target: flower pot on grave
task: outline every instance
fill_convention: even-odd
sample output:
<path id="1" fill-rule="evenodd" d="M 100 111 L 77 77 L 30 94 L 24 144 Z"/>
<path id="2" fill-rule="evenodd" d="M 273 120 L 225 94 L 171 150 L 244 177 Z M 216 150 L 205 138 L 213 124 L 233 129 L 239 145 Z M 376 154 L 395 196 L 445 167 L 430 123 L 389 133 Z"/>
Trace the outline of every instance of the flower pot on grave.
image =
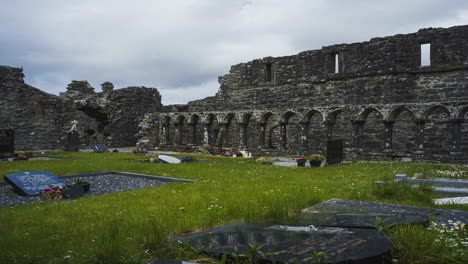
<path id="1" fill-rule="evenodd" d="M 79 185 L 67 185 L 64 189 L 63 194 L 63 198 L 66 199 L 73 199 L 82 197 L 84 194 L 84 187 Z"/>
<path id="2" fill-rule="evenodd" d="M 298 167 L 304 167 L 306 163 L 306 160 L 298 160 L 297 163 Z"/>
<path id="3" fill-rule="evenodd" d="M 318 161 L 310 160 L 310 166 L 313 167 L 320 167 L 322 162 L 323 161 Z"/>
<path id="4" fill-rule="evenodd" d="M 90 183 L 85 183 L 87 184 L 78 184 L 76 185 L 81 185 L 84 190 L 85 193 L 89 192 L 90 188 Z"/>

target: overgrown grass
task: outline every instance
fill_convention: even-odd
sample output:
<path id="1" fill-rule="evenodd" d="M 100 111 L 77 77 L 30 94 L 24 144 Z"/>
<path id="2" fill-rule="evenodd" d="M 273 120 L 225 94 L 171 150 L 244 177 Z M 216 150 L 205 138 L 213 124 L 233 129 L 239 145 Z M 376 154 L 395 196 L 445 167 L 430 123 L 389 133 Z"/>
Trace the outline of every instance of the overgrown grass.
<path id="1" fill-rule="evenodd" d="M 372 187 L 375 180 L 381 180 L 397 173 L 413 174 L 422 172 L 428 175 L 440 165 L 399 163 L 355 163 L 348 165 L 319 168 L 290 168 L 256 164 L 250 159 L 196 156 L 210 161 L 174 165 L 131 162 L 127 160 L 144 158 L 140 155 L 117 153 L 55 153 L 71 159 L 42 161 L 0 163 L 0 175 L 24 171 L 50 171 L 56 175 L 61 175 L 108 170 L 125 171 L 198 180 L 196 183 L 184 184 L 176 183 L 160 187 L 87 197 L 80 199 L 0 209 L 0 263 L 137 263 L 156 258 L 182 259 L 187 260 L 195 256 L 193 251 L 167 243 L 167 238 L 175 234 L 240 221 L 268 221 L 280 219 L 299 213 L 301 209 L 334 198 L 376 201 L 423 206 L 434 206 L 430 200 L 436 195 L 426 190 L 422 193 L 403 196 L 394 190 L 378 190 Z"/>

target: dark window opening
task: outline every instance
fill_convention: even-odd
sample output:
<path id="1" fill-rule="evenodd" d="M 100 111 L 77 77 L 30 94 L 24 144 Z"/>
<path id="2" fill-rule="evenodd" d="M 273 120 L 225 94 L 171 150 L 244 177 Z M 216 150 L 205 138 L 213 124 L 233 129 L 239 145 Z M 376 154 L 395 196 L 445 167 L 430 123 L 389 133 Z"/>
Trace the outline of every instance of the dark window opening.
<path id="1" fill-rule="evenodd" d="M 340 72 L 339 67 L 339 55 L 337 52 L 334 57 L 336 58 L 334 58 L 335 60 L 335 66 L 334 73 L 338 73 Z"/>
<path id="2" fill-rule="evenodd" d="M 272 64 L 270 63 L 266 63 L 265 66 L 266 66 L 266 70 L 265 81 L 267 82 L 271 82 L 272 80 Z"/>
<path id="3" fill-rule="evenodd" d="M 421 53 L 420 62 L 420 66 L 422 67 L 427 66 L 431 66 L 431 45 L 430 43 L 420 44 L 420 55 Z"/>

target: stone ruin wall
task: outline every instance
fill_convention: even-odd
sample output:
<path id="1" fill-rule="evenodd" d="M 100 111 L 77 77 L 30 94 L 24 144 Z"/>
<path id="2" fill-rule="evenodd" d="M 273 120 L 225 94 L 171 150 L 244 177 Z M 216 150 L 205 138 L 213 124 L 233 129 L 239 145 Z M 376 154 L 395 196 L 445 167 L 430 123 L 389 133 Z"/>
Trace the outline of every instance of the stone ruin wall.
<path id="1" fill-rule="evenodd" d="M 422 160 L 457 161 L 468 161 L 468 45 L 468 25 L 449 28 L 423 29 L 415 33 L 374 39 L 360 43 L 335 45 L 284 57 L 269 57 L 232 66 L 229 74 L 220 77 L 220 90 L 215 96 L 188 103 L 185 107 L 164 107 L 165 113 L 148 114 L 141 124 L 140 136 L 144 145 L 188 145 L 223 146 L 294 154 L 305 153 L 325 153 L 327 140 L 343 139 L 347 158 L 378 159 L 397 156 L 407 156 Z M 421 44 L 430 43 L 430 66 L 421 66 Z M 338 53 L 339 72 L 335 74 L 335 57 Z"/>
<path id="2" fill-rule="evenodd" d="M 114 90 L 112 84 L 108 82 L 103 84 L 103 92 L 96 93 L 87 81 L 73 81 L 67 86 L 67 91 L 57 96 L 46 93 L 24 83 L 23 69 L 4 66 L 0 66 L 0 129 L 12 129 L 15 134 L 15 150 L 21 150 L 56 149 L 62 146 L 62 139 L 70 128 L 72 120 L 78 120 L 78 131 L 80 135 L 81 147 L 87 147 L 91 144 L 104 143 L 111 147 L 122 147 L 135 146 L 139 129 L 138 124 L 143 118 L 144 114 L 150 112 L 158 112 L 161 108 L 161 97 L 156 88 L 132 87 Z"/>

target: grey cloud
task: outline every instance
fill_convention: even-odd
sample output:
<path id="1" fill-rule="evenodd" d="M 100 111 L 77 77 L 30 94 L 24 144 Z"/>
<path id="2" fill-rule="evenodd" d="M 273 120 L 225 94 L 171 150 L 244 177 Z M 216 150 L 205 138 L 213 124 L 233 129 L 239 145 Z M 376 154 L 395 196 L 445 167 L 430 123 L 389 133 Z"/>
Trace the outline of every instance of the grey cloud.
<path id="1" fill-rule="evenodd" d="M 103 0 L 71 0 L 67 1 L 51 0 L 34 1 L 24 0 L 11 1 L 0 0 L 2 8 L 0 12 L 0 64 L 23 66 L 27 75 L 26 81 L 32 85 L 55 94 L 63 90 L 72 79 L 86 79 L 97 88 L 104 81 L 112 81 L 118 87 L 137 85 L 157 87 L 163 96 L 163 104 L 182 103 L 212 95 L 217 91 L 217 76 L 227 73 L 231 65 L 266 56 L 282 56 L 337 43 L 348 43 L 367 40 L 374 37 L 413 32 L 423 27 L 449 26 L 468 23 L 468 2 L 459 0 L 447 1 L 440 0 L 390 1 L 361 0 L 351 1 L 325 0 L 272 0 L 230 1 L 186 0 L 160 1 L 149 0 L 129 1 Z"/>

